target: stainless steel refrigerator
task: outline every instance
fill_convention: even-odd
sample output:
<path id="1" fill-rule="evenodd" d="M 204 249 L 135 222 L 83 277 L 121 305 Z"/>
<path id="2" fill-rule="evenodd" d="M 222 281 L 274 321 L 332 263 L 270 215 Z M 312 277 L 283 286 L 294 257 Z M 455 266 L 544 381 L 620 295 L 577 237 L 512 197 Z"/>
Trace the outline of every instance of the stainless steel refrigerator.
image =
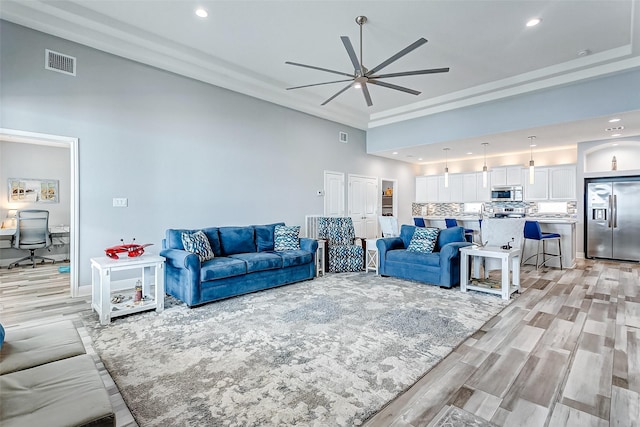
<path id="1" fill-rule="evenodd" d="M 586 235 L 586 257 L 591 257 L 635 261 L 640 261 L 640 177 L 606 179 L 600 178 L 586 181 L 586 208 L 585 213 Z"/>

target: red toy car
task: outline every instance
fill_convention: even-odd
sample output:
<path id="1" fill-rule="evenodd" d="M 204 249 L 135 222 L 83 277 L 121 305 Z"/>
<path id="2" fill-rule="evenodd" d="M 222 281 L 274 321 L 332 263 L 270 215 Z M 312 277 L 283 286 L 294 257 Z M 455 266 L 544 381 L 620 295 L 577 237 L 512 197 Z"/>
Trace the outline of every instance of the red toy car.
<path id="1" fill-rule="evenodd" d="M 122 244 L 105 249 L 105 252 L 107 256 L 113 259 L 119 259 L 118 253 L 127 253 L 129 257 L 134 257 L 141 256 L 144 252 L 144 248 L 153 244 L 146 244 L 140 245 L 135 243 L 135 237 L 130 244 L 124 244 L 124 240 L 121 239 Z"/>

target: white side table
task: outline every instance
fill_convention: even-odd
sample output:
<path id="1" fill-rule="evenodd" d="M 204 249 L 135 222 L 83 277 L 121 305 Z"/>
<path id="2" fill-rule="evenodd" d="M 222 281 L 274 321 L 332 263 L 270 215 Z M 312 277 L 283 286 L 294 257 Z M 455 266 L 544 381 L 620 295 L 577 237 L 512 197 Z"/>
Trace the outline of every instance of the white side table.
<path id="1" fill-rule="evenodd" d="M 366 243 L 365 248 L 366 256 L 365 271 L 367 272 L 371 270 L 375 271 L 376 275 L 379 273 L 379 255 L 377 245 L 377 238 L 372 239 L 366 239 Z"/>
<path id="2" fill-rule="evenodd" d="M 139 257 L 115 259 L 104 257 L 91 258 L 92 278 L 92 307 L 98 314 L 102 325 L 109 324 L 112 318 L 138 312 L 155 309 L 158 313 L 164 310 L 164 258 L 156 255 L 143 255 Z M 112 273 L 119 271 L 130 271 L 138 269 L 142 287 L 143 300 L 138 303 L 133 303 L 134 290 L 130 279 L 124 282 L 124 286 L 113 286 L 118 283 L 112 282 Z M 117 291 L 126 297 L 130 297 L 119 303 L 111 303 L 113 291 Z M 153 273 L 154 281 L 153 285 L 155 294 L 151 297 L 151 273 Z"/>
<path id="3" fill-rule="evenodd" d="M 511 294 L 520 290 L 520 248 L 504 249 L 497 247 L 482 247 L 474 245 L 460 248 L 460 283 L 461 291 L 465 292 L 470 289 L 500 295 L 504 300 L 508 300 Z M 469 273 L 468 269 L 470 257 L 496 258 L 501 260 L 501 281 L 499 287 L 493 287 L 489 281 L 485 280 L 480 280 L 475 284 L 469 284 Z M 475 269 L 478 277 L 479 269 Z M 511 272 L 511 281 L 510 278 L 510 270 Z"/>
<path id="4" fill-rule="evenodd" d="M 325 272 L 325 258 L 326 240 L 322 239 L 317 239 L 318 245 L 316 256 L 317 277 L 324 276 Z"/>

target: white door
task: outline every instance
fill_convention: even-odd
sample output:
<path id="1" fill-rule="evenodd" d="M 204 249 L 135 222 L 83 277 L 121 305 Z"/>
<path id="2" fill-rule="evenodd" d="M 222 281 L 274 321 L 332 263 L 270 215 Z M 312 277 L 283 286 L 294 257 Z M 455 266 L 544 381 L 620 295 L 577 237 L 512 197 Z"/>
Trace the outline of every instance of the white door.
<path id="1" fill-rule="evenodd" d="M 324 205 L 324 216 L 345 216 L 344 201 L 344 173 L 328 171 L 324 171 L 324 190 L 325 194 Z"/>
<path id="2" fill-rule="evenodd" d="M 374 177 L 369 177 L 354 175 L 349 175 L 349 190 L 348 203 L 349 215 L 353 219 L 356 237 L 367 238 L 373 238 L 377 237 L 378 178 Z"/>

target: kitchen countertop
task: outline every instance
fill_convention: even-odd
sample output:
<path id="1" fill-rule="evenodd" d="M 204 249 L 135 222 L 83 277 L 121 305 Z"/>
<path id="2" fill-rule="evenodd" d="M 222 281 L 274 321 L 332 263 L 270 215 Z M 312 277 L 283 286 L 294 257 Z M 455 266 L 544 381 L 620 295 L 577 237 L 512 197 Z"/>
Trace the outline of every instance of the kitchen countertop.
<path id="1" fill-rule="evenodd" d="M 576 218 L 559 218 L 541 217 L 533 215 L 524 217 L 525 220 L 530 220 L 537 221 L 542 224 L 574 224 L 578 222 Z M 480 218 L 476 215 L 453 215 L 449 216 L 422 216 L 426 220 L 443 220 L 446 218 L 453 218 L 460 221 L 478 221 Z M 511 219 L 518 219 L 516 218 L 495 218 L 487 214 L 481 219 L 485 220 L 492 219 L 503 221 Z"/>

